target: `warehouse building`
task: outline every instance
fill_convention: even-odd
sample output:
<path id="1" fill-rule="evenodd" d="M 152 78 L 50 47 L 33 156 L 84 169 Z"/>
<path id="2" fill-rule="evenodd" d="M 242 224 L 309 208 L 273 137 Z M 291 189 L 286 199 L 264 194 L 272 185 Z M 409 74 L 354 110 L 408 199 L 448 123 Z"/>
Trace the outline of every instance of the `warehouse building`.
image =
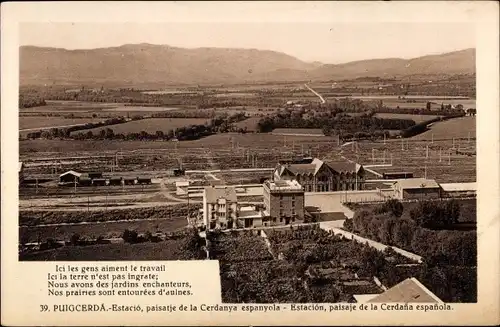
<path id="1" fill-rule="evenodd" d="M 442 197 L 472 197 L 476 196 L 477 186 L 475 182 L 468 183 L 446 183 L 440 184 L 442 191 Z"/>
<path id="2" fill-rule="evenodd" d="M 403 179 L 399 180 L 393 184 L 394 193 L 396 198 L 402 200 L 423 200 L 436 199 L 441 197 L 441 187 L 435 180 L 422 178 L 412 178 L 410 179 Z"/>
<path id="3" fill-rule="evenodd" d="M 71 184 L 75 184 L 79 183 L 79 181 L 83 174 L 71 170 L 69 171 L 64 173 L 59 176 L 59 183 L 60 185 Z"/>
<path id="4" fill-rule="evenodd" d="M 284 180 L 272 181 L 268 180 L 263 184 L 264 204 L 265 208 L 264 215 L 268 217 L 271 225 L 288 224 L 304 220 L 304 191 L 301 185 L 295 180 Z"/>

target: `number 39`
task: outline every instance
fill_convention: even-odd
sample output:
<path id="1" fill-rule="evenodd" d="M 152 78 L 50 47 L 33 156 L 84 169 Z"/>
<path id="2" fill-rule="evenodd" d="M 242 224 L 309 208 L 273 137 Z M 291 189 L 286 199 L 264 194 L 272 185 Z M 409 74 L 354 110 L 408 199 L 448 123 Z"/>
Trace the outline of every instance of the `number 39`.
<path id="1" fill-rule="evenodd" d="M 48 305 L 40 305 L 40 312 L 45 312 L 49 310 L 49 309 Z"/>

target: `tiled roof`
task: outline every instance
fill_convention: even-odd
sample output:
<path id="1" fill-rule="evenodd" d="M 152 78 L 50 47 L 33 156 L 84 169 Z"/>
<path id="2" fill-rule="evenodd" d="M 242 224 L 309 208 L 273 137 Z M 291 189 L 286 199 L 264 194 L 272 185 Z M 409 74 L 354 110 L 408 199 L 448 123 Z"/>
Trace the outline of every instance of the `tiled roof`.
<path id="1" fill-rule="evenodd" d="M 237 197 L 236 192 L 234 187 L 229 186 L 226 186 L 222 187 L 208 187 L 204 188 L 204 196 L 207 202 L 210 203 L 215 203 L 220 198 L 224 198 L 229 201 L 233 202 L 237 202 Z"/>
<path id="2" fill-rule="evenodd" d="M 352 173 L 359 172 L 362 166 L 358 164 L 353 162 L 343 161 L 327 161 L 325 162 L 317 158 L 314 158 L 311 163 L 284 164 L 280 165 L 279 174 L 282 175 L 285 169 L 289 170 L 292 174 L 297 175 L 302 175 L 309 174 L 316 175 L 323 165 L 324 163 L 333 170 L 339 173 Z"/>
<path id="3" fill-rule="evenodd" d="M 316 166 L 313 164 L 291 164 L 286 166 L 287 169 L 291 172 L 296 175 L 312 174 L 314 175 L 316 171 Z"/>
<path id="4" fill-rule="evenodd" d="M 383 293 L 366 302 L 373 303 L 442 303 L 442 301 L 422 284 L 415 278 L 409 278 L 389 289 Z"/>
<path id="5" fill-rule="evenodd" d="M 358 172 L 361 167 L 361 166 L 353 162 L 343 161 L 327 161 L 326 164 L 332 169 L 338 172 L 339 173 L 344 173 L 348 172 L 351 173 Z"/>

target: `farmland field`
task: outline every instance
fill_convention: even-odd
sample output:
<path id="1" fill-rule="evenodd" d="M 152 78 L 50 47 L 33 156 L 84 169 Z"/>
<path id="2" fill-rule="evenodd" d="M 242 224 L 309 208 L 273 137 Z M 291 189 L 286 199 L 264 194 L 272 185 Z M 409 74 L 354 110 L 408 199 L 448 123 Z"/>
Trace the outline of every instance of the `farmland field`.
<path id="1" fill-rule="evenodd" d="M 467 138 L 469 137 L 474 138 L 476 137 L 476 117 L 461 117 L 435 123 L 431 126 L 429 130 L 421 134 L 412 137 L 412 139 L 417 140 L 430 140 L 434 137 L 434 140 L 439 139 Z"/>
<path id="2" fill-rule="evenodd" d="M 261 118 L 262 117 L 252 117 L 239 122 L 238 122 L 234 124 L 237 129 L 241 128 L 245 129 L 245 127 L 248 132 L 253 132 L 257 131 L 257 124 Z"/>
<path id="3" fill-rule="evenodd" d="M 91 122 L 97 122 L 102 119 L 90 118 L 70 118 L 58 117 L 28 116 L 19 116 L 19 130 L 28 129 L 32 129 L 49 127 L 53 127 L 70 125 L 83 124 Z"/>
<path id="4" fill-rule="evenodd" d="M 393 113 L 395 114 L 389 113 L 378 113 L 374 116 L 378 118 L 395 119 L 409 119 L 413 120 L 417 123 L 418 123 L 438 117 L 439 116 L 431 115 L 421 115 L 405 114 Z"/>
<path id="5" fill-rule="evenodd" d="M 153 119 L 145 119 L 127 122 L 127 123 L 104 127 L 90 129 L 94 134 L 98 134 L 101 130 L 105 130 L 107 128 L 111 128 L 115 134 L 139 133 L 143 131 L 150 133 L 154 133 L 157 131 L 161 131 L 166 132 L 177 128 L 184 127 L 191 125 L 205 124 L 208 120 L 201 118 L 155 118 Z M 71 134 L 79 133 L 75 132 Z"/>
<path id="6" fill-rule="evenodd" d="M 57 249 L 42 251 L 33 253 L 29 253 L 21 257 L 21 260 L 32 261 L 102 261 L 131 260 L 135 261 L 140 260 L 184 260 L 203 259 L 202 252 L 195 256 L 188 255 L 183 249 L 184 242 L 181 238 L 180 240 L 167 240 L 156 243 L 149 243 L 129 244 L 125 243 L 121 244 L 107 244 L 83 246 L 67 246 Z"/>
<path id="7" fill-rule="evenodd" d="M 163 232 L 171 232 L 179 230 L 186 227 L 187 222 L 184 216 L 170 219 L 158 219 L 137 221 L 121 222 L 111 222 L 71 225 L 51 226 L 43 226 L 19 227 L 19 238 L 21 242 L 35 242 L 39 239 L 44 240 L 48 238 L 53 238 L 59 240 L 69 240 L 71 236 L 75 233 L 89 238 L 101 236 L 105 238 L 120 238 L 125 229 L 135 230 L 139 233 L 152 232 L 159 230 Z"/>

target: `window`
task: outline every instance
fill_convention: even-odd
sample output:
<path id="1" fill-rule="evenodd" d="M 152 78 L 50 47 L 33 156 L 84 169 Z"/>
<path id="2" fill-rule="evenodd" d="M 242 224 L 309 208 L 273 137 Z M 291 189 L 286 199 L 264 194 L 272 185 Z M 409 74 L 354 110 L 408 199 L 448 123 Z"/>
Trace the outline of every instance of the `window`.
<path id="1" fill-rule="evenodd" d="M 283 222 L 283 218 L 281 216 L 280 218 L 280 222 Z"/>

